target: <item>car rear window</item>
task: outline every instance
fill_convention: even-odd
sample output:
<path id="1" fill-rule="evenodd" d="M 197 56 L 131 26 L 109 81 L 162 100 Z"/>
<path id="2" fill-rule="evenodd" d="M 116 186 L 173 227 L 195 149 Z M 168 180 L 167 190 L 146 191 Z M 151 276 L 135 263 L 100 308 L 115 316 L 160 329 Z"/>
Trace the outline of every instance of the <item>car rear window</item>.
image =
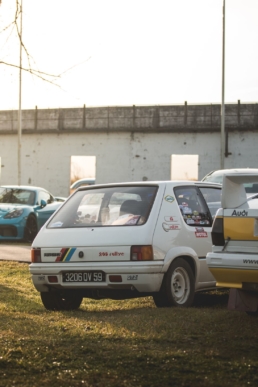
<path id="1" fill-rule="evenodd" d="M 96 226 L 100 227 L 107 226 L 136 226 L 143 225 L 147 220 L 155 198 L 158 186 L 118 186 L 116 187 L 111 187 L 88 189 L 78 191 L 68 199 L 59 211 L 55 215 L 47 226 L 49 228 L 65 228 L 88 227 Z"/>
<path id="2" fill-rule="evenodd" d="M 174 189 L 177 201 L 182 215 L 185 222 L 190 226 L 200 226 L 198 225 L 210 227 L 212 224 L 214 216 L 216 212 L 221 206 L 221 188 L 205 187 L 192 187 L 186 186 L 184 187 L 178 187 Z"/>

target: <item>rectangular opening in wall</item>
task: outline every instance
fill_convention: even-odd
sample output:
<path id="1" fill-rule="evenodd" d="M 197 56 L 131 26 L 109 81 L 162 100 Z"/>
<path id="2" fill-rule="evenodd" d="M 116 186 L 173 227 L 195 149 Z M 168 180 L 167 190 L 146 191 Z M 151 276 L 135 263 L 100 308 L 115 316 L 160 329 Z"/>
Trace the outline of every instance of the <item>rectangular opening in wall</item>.
<path id="1" fill-rule="evenodd" d="M 197 155 L 173 155 L 175 154 L 171 155 L 171 180 L 192 180 L 197 181 L 198 179 L 198 170 L 199 156 Z"/>
<path id="2" fill-rule="evenodd" d="M 96 174 L 96 156 L 71 156 L 70 183 L 71 189 L 70 191 L 72 192 L 80 186 L 85 185 L 83 186 L 95 184 Z"/>

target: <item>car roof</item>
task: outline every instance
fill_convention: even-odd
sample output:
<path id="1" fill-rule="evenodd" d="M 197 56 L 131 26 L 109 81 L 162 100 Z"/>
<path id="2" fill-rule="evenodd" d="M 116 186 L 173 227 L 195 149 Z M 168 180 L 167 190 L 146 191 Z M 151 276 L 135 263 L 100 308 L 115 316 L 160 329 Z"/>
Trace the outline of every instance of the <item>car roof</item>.
<path id="1" fill-rule="evenodd" d="M 227 169 L 215 170 L 208 173 L 205 177 L 207 177 L 211 175 L 224 175 L 226 173 L 243 173 L 247 172 L 258 173 L 258 168 L 233 168 L 231 169 Z"/>
<path id="2" fill-rule="evenodd" d="M 1 185 L 0 188 L 7 188 L 20 189 L 35 190 L 39 190 L 48 191 L 44 188 L 35 186 L 17 185 Z"/>
<path id="3" fill-rule="evenodd" d="M 152 185 L 164 186 L 170 184 L 176 186 L 183 186 L 192 185 L 190 186 L 196 185 L 205 187 L 206 186 L 212 186 L 216 188 L 221 188 L 221 184 L 210 182 L 201 181 L 177 180 L 168 180 L 164 181 L 150 181 L 122 182 L 116 183 L 100 184 L 92 186 L 83 186 L 78 188 L 78 190 L 94 189 L 102 187 L 107 188 L 107 187 L 128 186 L 154 186 Z"/>
<path id="4" fill-rule="evenodd" d="M 93 183 L 95 182 L 95 178 L 83 178 L 78 180 L 77 179 L 74 183 L 73 181 L 73 184 L 69 187 L 72 188 L 78 184 L 81 183 L 85 183 L 83 182 L 88 183 Z"/>

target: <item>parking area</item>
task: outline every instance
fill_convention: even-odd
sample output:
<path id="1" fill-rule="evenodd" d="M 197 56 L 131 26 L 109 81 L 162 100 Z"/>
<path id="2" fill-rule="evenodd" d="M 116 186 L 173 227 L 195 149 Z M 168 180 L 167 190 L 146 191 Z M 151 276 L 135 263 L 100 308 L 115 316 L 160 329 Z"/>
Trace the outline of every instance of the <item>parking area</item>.
<path id="1" fill-rule="evenodd" d="M 30 263 L 30 252 L 31 246 L 21 245 L 4 244 L 0 244 L 0 259 L 1 261 L 6 260 L 11 261 L 26 262 Z"/>

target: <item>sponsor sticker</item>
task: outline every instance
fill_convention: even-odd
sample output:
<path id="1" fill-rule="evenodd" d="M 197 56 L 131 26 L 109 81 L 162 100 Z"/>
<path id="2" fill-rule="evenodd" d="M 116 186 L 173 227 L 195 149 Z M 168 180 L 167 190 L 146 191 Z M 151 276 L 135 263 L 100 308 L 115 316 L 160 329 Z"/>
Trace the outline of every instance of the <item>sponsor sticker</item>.
<path id="1" fill-rule="evenodd" d="M 174 202 L 175 198 L 172 196 L 170 195 L 167 195 L 167 197 L 166 195 L 164 199 L 168 202 L 170 203 Z"/>
<path id="2" fill-rule="evenodd" d="M 186 214 L 192 214 L 192 209 L 188 207 L 183 207 L 183 213 Z"/>
<path id="3" fill-rule="evenodd" d="M 192 219 L 187 219 L 186 222 L 188 224 L 195 224 L 195 221 Z"/>
<path id="4" fill-rule="evenodd" d="M 165 222 L 169 223 L 172 222 L 176 222 L 179 220 L 174 216 L 166 216 L 164 217 L 165 221 Z"/>
<path id="5" fill-rule="evenodd" d="M 196 229 L 195 234 L 197 238 L 204 238 L 208 237 L 208 235 L 206 231 L 202 228 L 200 227 L 196 227 Z"/>
<path id="6" fill-rule="evenodd" d="M 53 228 L 57 228 L 62 227 L 63 223 L 64 222 L 58 221 L 54 223 L 49 227 Z"/>
<path id="7" fill-rule="evenodd" d="M 164 231 L 169 232 L 167 231 L 179 230 L 181 229 L 181 225 L 179 224 L 171 224 L 163 223 L 162 226 L 164 230 Z"/>

